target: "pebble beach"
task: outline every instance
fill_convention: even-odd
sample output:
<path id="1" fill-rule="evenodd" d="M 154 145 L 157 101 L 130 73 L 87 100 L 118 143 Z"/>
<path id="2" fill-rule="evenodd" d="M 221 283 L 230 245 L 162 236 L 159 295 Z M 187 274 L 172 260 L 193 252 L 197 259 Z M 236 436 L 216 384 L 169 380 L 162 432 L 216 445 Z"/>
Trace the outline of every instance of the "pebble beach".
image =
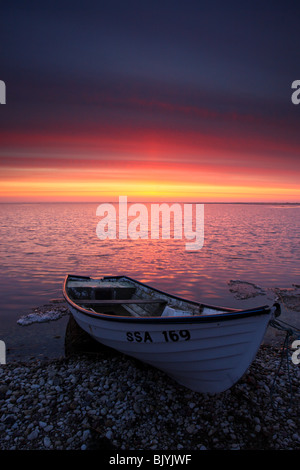
<path id="1" fill-rule="evenodd" d="M 55 450 L 150 451 L 251 450 L 300 450 L 299 413 L 299 366 L 292 363 L 290 359 L 282 361 L 280 347 L 262 345 L 255 359 L 242 379 L 230 389 L 220 394 L 212 395 L 195 393 L 177 384 L 163 373 L 109 349 L 88 353 L 83 352 L 71 353 L 65 357 L 48 360 L 33 360 L 26 363 L 16 362 L 0 365 L 0 450 Z"/>

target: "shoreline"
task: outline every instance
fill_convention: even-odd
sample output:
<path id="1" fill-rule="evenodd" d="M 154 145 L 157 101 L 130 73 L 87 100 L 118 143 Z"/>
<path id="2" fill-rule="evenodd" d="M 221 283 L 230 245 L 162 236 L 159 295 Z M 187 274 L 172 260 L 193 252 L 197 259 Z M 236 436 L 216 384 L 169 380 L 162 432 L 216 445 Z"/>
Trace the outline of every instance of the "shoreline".
<path id="1" fill-rule="evenodd" d="M 0 450 L 99 450 L 103 452 L 162 451 L 183 452 L 187 451 L 244 450 L 300 450 L 299 415 L 300 392 L 299 388 L 300 366 L 291 361 L 292 349 L 282 363 L 281 349 L 284 343 L 285 332 L 273 329 L 266 336 L 254 360 L 243 377 L 231 389 L 216 395 L 200 394 L 189 390 L 179 385 L 162 372 L 97 343 L 77 326 L 60 299 L 52 299 L 49 303 L 37 308 L 20 319 L 21 324 L 26 325 L 37 322 L 48 324 L 53 320 L 63 318 L 64 323 L 68 321 L 64 335 L 64 355 L 48 358 L 18 359 L 0 366 Z M 248 299 L 267 293 L 258 286 L 244 281 L 230 281 L 229 286 L 232 293 L 240 299 Z M 290 314 L 297 316 L 300 309 L 298 284 L 289 289 L 275 289 Z"/>
<path id="2" fill-rule="evenodd" d="M 0 450 L 98 450 L 114 452 L 139 451 L 259 450 L 300 450 L 299 419 L 299 365 L 289 364 L 293 396 L 289 410 L 290 385 L 287 374 L 287 365 L 283 363 L 276 381 L 276 388 L 272 397 L 276 410 L 272 405 L 270 396 L 274 379 L 281 361 L 280 348 L 262 344 L 255 359 L 242 379 L 230 389 L 218 395 L 199 394 L 180 386 L 162 372 L 107 348 L 91 354 L 72 354 L 68 357 L 46 360 L 34 360 L 30 362 L 14 362 L 0 366 Z"/>

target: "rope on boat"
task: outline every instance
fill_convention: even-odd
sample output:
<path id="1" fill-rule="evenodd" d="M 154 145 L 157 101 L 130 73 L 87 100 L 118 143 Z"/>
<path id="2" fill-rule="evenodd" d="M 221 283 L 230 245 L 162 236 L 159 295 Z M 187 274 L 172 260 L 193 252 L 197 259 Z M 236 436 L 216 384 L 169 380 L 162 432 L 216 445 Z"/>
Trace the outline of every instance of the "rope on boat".
<path id="1" fill-rule="evenodd" d="M 278 403 L 276 407 L 273 399 L 273 395 L 275 391 L 275 384 L 284 360 L 285 358 L 286 360 L 288 379 L 290 398 L 289 403 L 287 409 L 291 408 L 291 404 L 293 399 L 293 394 L 291 376 L 290 369 L 289 346 L 289 342 L 292 337 L 295 337 L 296 339 L 300 339 L 300 330 L 297 328 L 281 320 L 275 319 L 272 319 L 269 325 L 281 331 L 285 331 L 286 333 L 282 348 L 281 354 L 281 358 L 279 366 L 275 374 L 274 380 L 271 388 L 270 395 L 272 405 L 274 409 L 281 410 Z"/>

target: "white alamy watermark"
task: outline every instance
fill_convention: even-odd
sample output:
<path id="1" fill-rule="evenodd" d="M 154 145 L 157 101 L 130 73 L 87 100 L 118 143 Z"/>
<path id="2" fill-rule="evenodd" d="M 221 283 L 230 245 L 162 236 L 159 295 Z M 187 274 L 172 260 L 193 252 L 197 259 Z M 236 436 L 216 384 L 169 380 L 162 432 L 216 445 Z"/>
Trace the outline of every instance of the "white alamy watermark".
<path id="1" fill-rule="evenodd" d="M 295 90 L 292 94 L 291 99 L 293 104 L 298 105 L 300 102 L 300 80 L 294 80 L 291 87 L 292 89 L 296 89 Z"/>
<path id="2" fill-rule="evenodd" d="M 0 104 L 6 104 L 6 86 L 4 81 L 0 80 Z"/>
<path id="3" fill-rule="evenodd" d="M 96 215 L 102 218 L 97 225 L 96 231 L 97 235 L 100 240 L 113 239 L 130 239 L 134 240 L 141 239 L 159 239 L 161 234 L 161 239 L 186 239 L 185 248 L 190 251 L 200 250 L 203 246 L 204 242 L 204 204 L 183 203 L 185 204 L 174 203 L 170 205 L 166 203 L 159 204 L 155 203 L 148 204 L 136 203 L 128 204 L 127 200 L 127 196 L 120 196 L 118 206 L 110 203 L 103 203 L 99 205 L 96 211 Z"/>
<path id="4" fill-rule="evenodd" d="M 292 356 L 292 360 L 293 364 L 297 364 L 296 365 L 300 364 L 300 340 L 294 340 L 292 344 L 292 349 L 297 349 L 293 352 Z"/>
<path id="5" fill-rule="evenodd" d="M 0 364 L 6 364 L 6 346 L 4 341 L 0 340 Z"/>

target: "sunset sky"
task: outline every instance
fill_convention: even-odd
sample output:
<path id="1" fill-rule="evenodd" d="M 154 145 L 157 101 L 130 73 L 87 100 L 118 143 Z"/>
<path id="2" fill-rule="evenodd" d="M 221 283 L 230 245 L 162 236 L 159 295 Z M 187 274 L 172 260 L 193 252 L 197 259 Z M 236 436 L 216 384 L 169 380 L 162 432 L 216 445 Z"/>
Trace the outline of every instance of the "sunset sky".
<path id="1" fill-rule="evenodd" d="M 7 1 L 1 7 L 0 30 L 1 57 L 0 78 L 6 85 L 6 104 L 0 106 L 0 202 L 87 201 L 116 201 L 122 195 L 133 201 L 266 202 L 300 202 L 300 105 L 294 105 L 291 100 L 293 80 L 300 79 L 299 46 L 300 42 L 299 9 L 296 2 L 151 1 L 54 1 L 48 2 Z"/>

